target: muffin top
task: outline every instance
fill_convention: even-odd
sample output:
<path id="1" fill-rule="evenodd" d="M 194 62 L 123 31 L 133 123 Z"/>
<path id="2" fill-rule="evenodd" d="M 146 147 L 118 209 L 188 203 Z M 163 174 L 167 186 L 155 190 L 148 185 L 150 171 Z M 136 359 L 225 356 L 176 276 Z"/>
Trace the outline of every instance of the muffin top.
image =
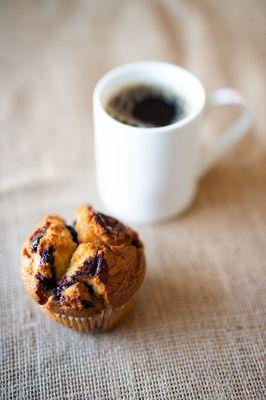
<path id="1" fill-rule="evenodd" d="M 98 212 L 88 205 L 83 205 L 77 209 L 74 227 L 67 225 L 61 217 L 56 215 L 46 217 L 24 243 L 22 247 L 21 258 L 21 274 L 24 285 L 31 298 L 47 309 L 56 313 L 79 317 L 87 316 L 99 313 L 102 309 L 119 307 L 127 302 L 134 294 L 142 283 L 145 272 L 145 260 L 143 246 L 136 232 L 113 218 Z"/>

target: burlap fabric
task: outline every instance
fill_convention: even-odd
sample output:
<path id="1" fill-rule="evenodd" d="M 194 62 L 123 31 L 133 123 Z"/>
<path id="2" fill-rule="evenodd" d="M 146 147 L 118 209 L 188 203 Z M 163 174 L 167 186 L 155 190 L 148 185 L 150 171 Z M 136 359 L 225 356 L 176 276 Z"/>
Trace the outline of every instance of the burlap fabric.
<path id="1" fill-rule="evenodd" d="M 265 2 L 243 0 L 229 1 L 162 1 L 51 1 L 42 2 L 32 1 L 2 1 L 0 10 L 1 70 L 1 144 L 0 285 L 1 315 L 0 398 L 5 399 L 230 399 L 264 399 L 263 372 L 263 334 L 265 327 L 266 206 L 265 98 L 264 73 Z M 91 95 L 93 86 L 101 75 L 118 64 L 141 59 L 167 60 L 187 67 L 200 77 L 208 89 L 226 85 L 240 89 L 249 100 L 254 111 L 255 127 L 241 145 L 214 167 L 200 183 L 197 197 L 190 211 L 180 218 L 164 224 L 139 229 L 147 249 L 148 273 L 135 308 L 114 332 L 93 337 L 66 329 L 45 316 L 24 293 L 18 274 L 18 261 L 21 241 L 44 215 L 51 212 L 61 213 L 71 221 L 74 209 L 85 200 L 99 206 L 95 188 L 92 149 Z M 220 120 L 221 126 L 229 121 L 223 114 Z"/>

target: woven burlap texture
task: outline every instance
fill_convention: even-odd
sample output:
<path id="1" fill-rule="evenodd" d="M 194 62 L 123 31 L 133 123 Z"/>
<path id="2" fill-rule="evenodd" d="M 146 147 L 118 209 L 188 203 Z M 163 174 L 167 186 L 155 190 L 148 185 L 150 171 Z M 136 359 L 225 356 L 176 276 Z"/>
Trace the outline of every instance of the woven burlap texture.
<path id="1" fill-rule="evenodd" d="M 0 243 L 0 334 L 1 341 L 0 364 L 0 399 L 67 399 L 71 400 L 110 399 L 224 400 L 263 399 L 263 334 L 265 327 L 266 205 L 265 99 L 264 80 L 265 62 L 263 57 L 265 2 L 244 0 L 227 1 L 199 0 L 61 1 L 48 0 L 44 2 L 26 1 L 0 3 L 1 89 L 0 122 L 1 126 Z M 138 229 L 146 247 L 148 272 L 134 309 L 113 332 L 92 336 L 67 329 L 46 316 L 25 294 L 19 278 L 19 254 L 21 242 L 43 216 L 49 213 L 60 213 L 71 222 L 75 208 L 86 201 L 100 208 L 94 182 L 91 101 L 93 87 L 102 74 L 118 64 L 143 59 L 166 60 L 186 67 L 199 76 L 209 90 L 222 86 L 231 86 L 241 90 L 249 100 L 254 113 L 255 127 L 236 149 L 222 160 L 201 180 L 196 198 L 190 210 L 180 218 L 163 224 Z M 218 117 L 222 127 L 230 120 L 221 112 Z M 211 126 L 211 135 L 218 131 L 217 122 Z"/>

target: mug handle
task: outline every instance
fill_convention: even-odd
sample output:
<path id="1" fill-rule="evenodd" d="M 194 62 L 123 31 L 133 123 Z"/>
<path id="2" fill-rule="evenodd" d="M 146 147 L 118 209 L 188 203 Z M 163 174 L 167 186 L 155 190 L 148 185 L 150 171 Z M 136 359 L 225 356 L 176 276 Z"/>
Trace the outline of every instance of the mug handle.
<path id="1" fill-rule="evenodd" d="M 248 131 L 252 124 L 252 116 L 251 111 L 247 103 L 236 90 L 229 88 L 221 88 L 210 93 L 207 98 L 207 112 L 214 107 L 218 107 L 232 105 L 237 105 L 242 108 L 242 112 L 236 122 L 223 134 L 216 139 L 213 144 L 206 148 L 202 155 L 199 168 L 199 175 L 200 177 L 205 174 L 210 167 L 226 152 L 242 138 Z"/>

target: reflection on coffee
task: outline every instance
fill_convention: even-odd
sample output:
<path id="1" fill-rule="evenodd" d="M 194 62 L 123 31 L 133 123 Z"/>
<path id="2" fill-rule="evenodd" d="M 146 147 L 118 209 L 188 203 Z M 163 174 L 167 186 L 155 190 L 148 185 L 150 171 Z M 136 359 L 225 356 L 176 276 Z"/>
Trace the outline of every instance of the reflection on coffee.
<path id="1" fill-rule="evenodd" d="M 167 90 L 157 87 L 144 84 L 137 84 L 139 85 L 125 87 L 117 93 L 111 97 L 106 107 L 106 111 L 115 119 L 125 124 L 138 127 L 162 127 L 176 122 L 182 119 L 186 116 L 187 108 L 186 103 L 184 99 L 171 93 Z"/>

